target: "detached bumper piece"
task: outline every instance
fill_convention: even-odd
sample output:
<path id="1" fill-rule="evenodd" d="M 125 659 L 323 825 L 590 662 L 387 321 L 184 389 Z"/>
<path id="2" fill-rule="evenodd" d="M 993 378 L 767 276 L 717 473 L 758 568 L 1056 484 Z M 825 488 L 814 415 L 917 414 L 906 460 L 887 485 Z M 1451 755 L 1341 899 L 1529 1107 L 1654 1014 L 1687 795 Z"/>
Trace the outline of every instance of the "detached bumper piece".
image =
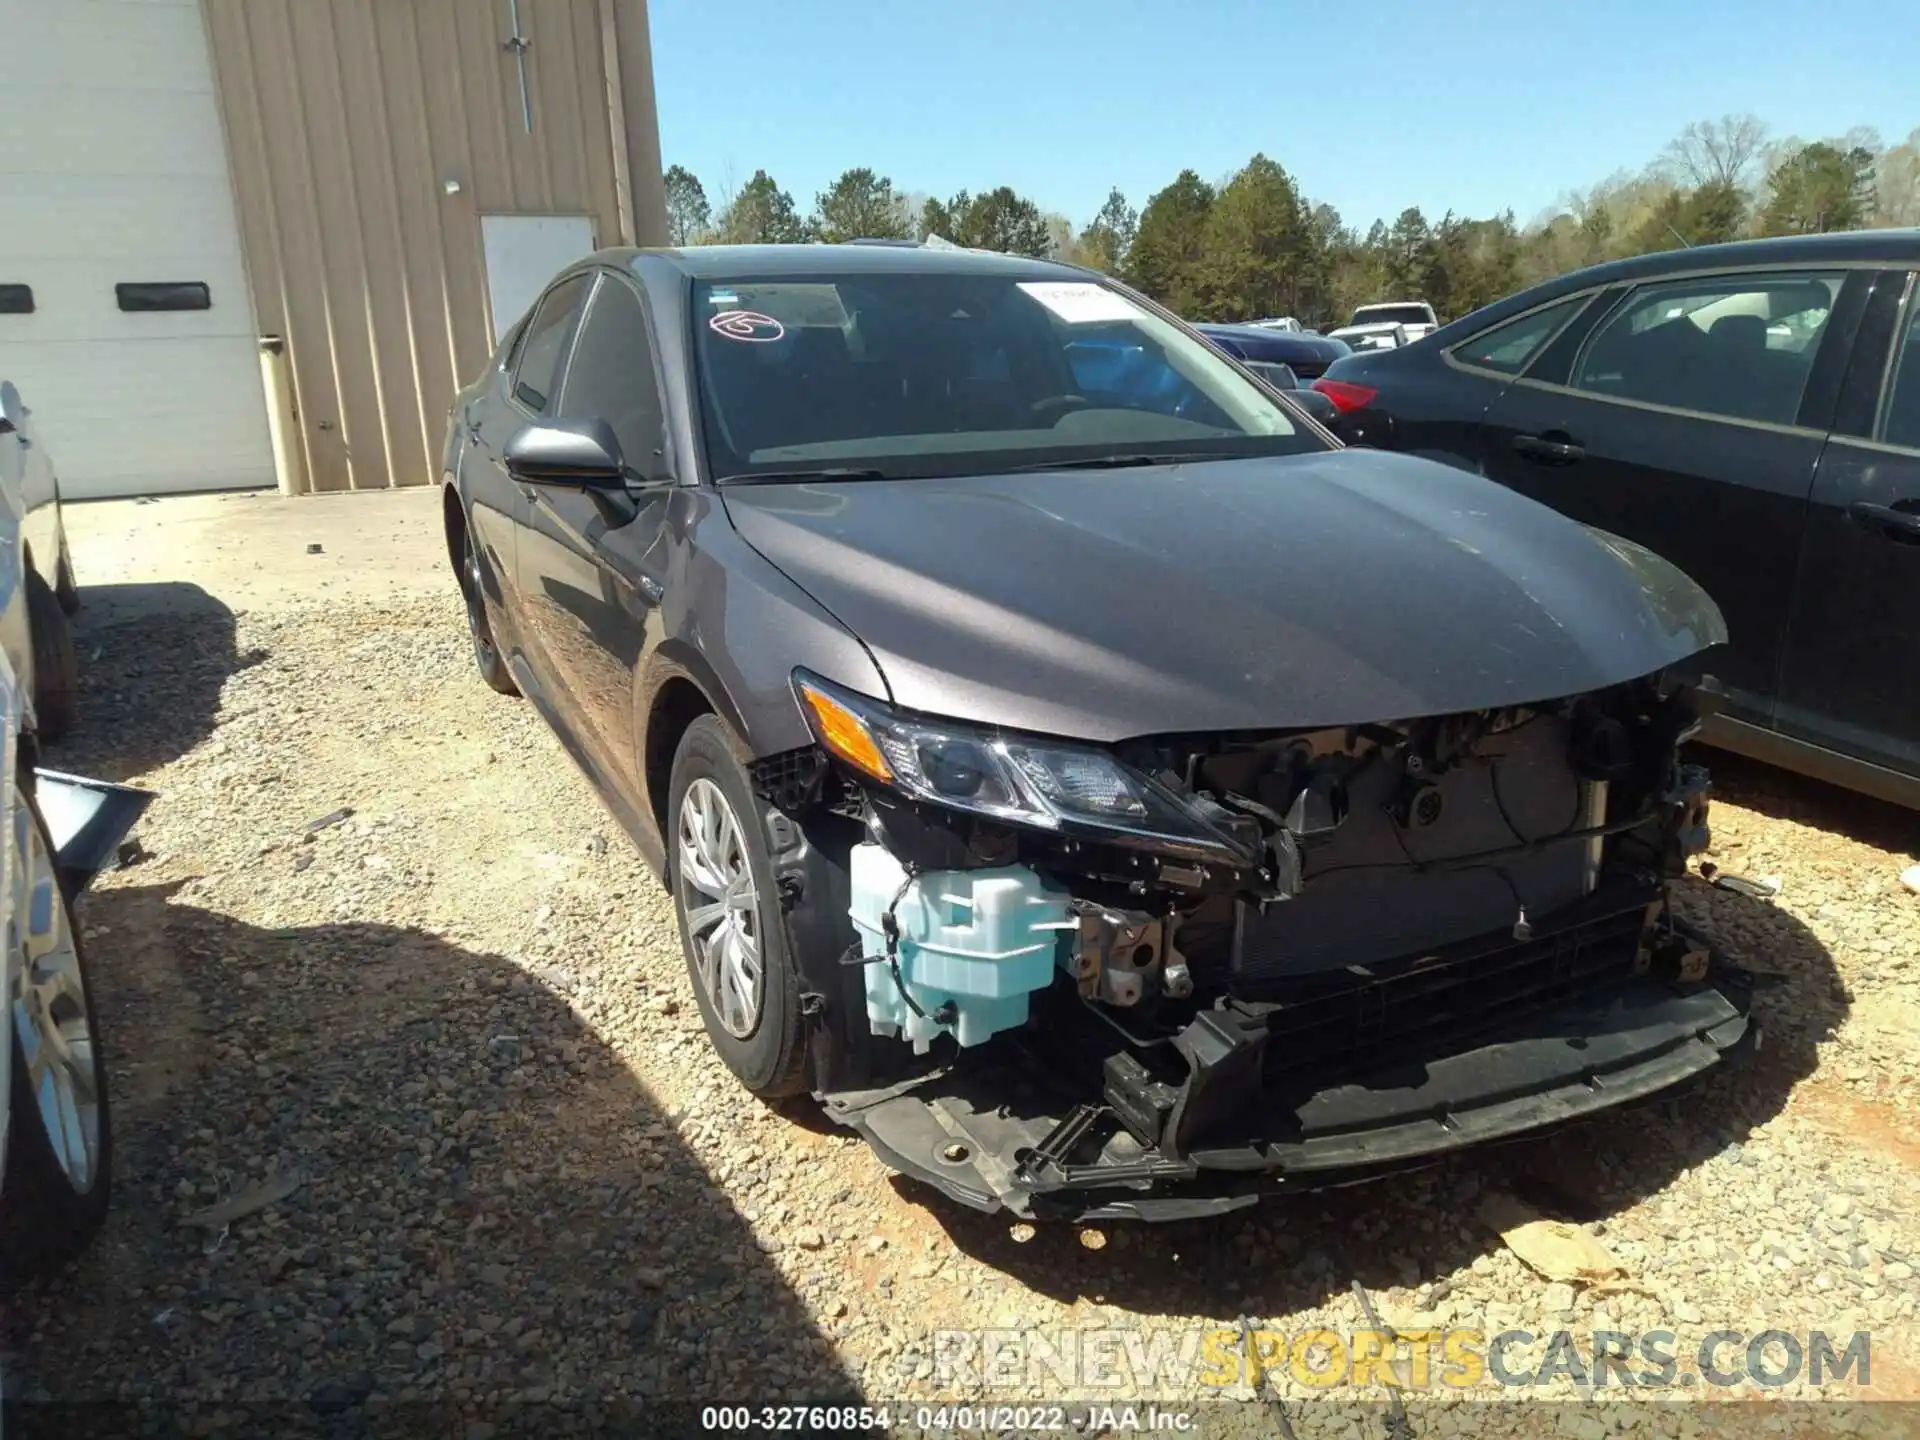
<path id="1" fill-rule="evenodd" d="M 147 790 L 39 768 L 35 773 L 37 801 L 48 830 L 57 868 L 69 895 L 79 896 L 102 870 L 114 863 L 116 850 L 156 796 Z"/>
<path id="2" fill-rule="evenodd" d="M 1231 1001 L 1200 1012 L 1164 1046 L 1115 1046 L 1062 1059 L 1064 1047 L 1031 1030 L 999 1036 L 940 1069 L 888 1088 L 822 1095 L 829 1116 L 862 1135 L 890 1166 L 972 1207 L 1035 1218 L 1173 1220 L 1225 1213 L 1277 1194 L 1359 1183 L 1426 1164 L 1466 1147 L 1536 1132 L 1650 1096 L 1700 1074 L 1758 1042 L 1748 1018 L 1751 988 L 1745 973 L 1716 966 L 1698 941 L 1673 932 L 1643 930 L 1639 905 L 1633 911 L 1580 915 L 1527 943 L 1429 959 L 1386 978 L 1350 975 L 1342 992 L 1259 1003 Z"/>

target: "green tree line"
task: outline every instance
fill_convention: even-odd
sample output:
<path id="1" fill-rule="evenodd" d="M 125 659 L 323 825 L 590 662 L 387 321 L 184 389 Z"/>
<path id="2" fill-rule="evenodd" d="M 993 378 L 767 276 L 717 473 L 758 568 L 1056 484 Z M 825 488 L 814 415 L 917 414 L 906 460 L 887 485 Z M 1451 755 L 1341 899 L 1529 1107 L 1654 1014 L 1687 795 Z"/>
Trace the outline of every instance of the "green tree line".
<path id="1" fill-rule="evenodd" d="M 1566 194 L 1544 213 L 1522 224 L 1511 210 L 1483 219 L 1449 213 L 1432 220 L 1416 206 L 1360 231 L 1307 195 L 1279 162 L 1258 153 L 1233 175 L 1210 181 L 1186 169 L 1136 209 L 1118 188 L 1083 226 L 1004 186 L 942 199 L 903 191 L 868 167 L 846 170 L 804 212 L 764 169 L 711 199 L 698 177 L 677 164 L 664 175 L 672 243 L 788 243 L 938 236 L 959 245 L 1065 260 L 1116 275 L 1193 320 L 1238 320 L 1292 314 L 1310 325 L 1339 324 L 1356 306 L 1378 300 L 1424 299 L 1448 319 L 1570 269 L 1638 254 L 1749 237 L 1920 225 L 1920 128 L 1893 146 L 1868 129 L 1820 140 L 1773 136 L 1757 116 L 1739 115 L 1690 123 L 1647 165 Z"/>

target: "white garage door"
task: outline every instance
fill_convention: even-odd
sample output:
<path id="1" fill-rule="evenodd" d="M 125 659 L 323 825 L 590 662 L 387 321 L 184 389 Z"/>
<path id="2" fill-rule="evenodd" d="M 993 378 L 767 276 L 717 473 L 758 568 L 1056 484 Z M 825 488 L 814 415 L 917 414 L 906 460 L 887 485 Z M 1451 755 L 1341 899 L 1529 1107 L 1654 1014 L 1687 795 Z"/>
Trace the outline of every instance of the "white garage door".
<path id="1" fill-rule="evenodd" d="M 85 498 L 273 485 L 274 477 L 257 346 L 206 40 L 196 0 L 0 0 L 0 285 L 31 286 L 33 313 L 0 313 L 0 376 L 17 382 L 52 455 L 67 498 Z M 122 311 L 116 285 L 203 282 L 212 301 L 205 310 Z"/>

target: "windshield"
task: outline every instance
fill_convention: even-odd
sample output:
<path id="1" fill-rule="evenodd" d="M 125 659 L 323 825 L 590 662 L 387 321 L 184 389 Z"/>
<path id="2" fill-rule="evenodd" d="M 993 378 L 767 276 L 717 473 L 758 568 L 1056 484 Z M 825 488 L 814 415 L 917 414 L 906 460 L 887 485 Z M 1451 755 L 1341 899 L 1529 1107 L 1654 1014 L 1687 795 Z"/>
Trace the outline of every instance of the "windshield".
<path id="1" fill-rule="evenodd" d="M 1350 323 L 1354 325 L 1391 323 L 1398 324 L 1431 324 L 1431 318 L 1426 307 L 1421 304 L 1385 304 L 1358 308 L 1355 312 Z"/>
<path id="2" fill-rule="evenodd" d="M 722 480 L 849 470 L 886 477 L 974 474 L 1123 458 L 1130 463 L 1290 454 L 1327 448 L 1260 387 L 1249 382 L 1213 349 L 1114 290 L 1094 282 L 921 272 L 696 283 L 693 334 L 711 472 Z"/>

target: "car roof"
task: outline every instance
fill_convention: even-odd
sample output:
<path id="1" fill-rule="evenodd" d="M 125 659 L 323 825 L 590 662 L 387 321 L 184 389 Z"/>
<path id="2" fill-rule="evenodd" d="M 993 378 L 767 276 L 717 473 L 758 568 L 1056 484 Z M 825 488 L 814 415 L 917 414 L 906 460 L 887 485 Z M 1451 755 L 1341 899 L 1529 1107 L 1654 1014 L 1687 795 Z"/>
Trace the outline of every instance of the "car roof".
<path id="1" fill-rule="evenodd" d="M 1587 277 L 1581 286 L 1616 278 L 1630 278 L 1672 270 L 1690 271 L 1721 266 L 1737 267 L 1829 261 L 1885 260 L 1904 263 L 1920 260 L 1920 228 L 1909 227 L 1754 239 L 1661 251 L 1600 264 L 1559 278 Z"/>
<path id="2" fill-rule="evenodd" d="M 658 249 L 624 249 L 601 251 L 592 261 L 632 269 L 642 258 L 659 257 L 692 278 L 710 280 L 776 279 L 782 277 L 844 276 L 910 273 L 950 275 L 990 275 L 1010 278 L 1079 281 L 1104 279 L 1095 272 L 1061 263 L 976 250 L 935 248 L 909 243 L 897 244 L 862 243 L 832 244 L 717 245 Z"/>
<path id="3" fill-rule="evenodd" d="M 1194 322 L 1194 328 L 1203 333 L 1219 333 L 1254 340 L 1282 343 L 1310 340 L 1316 337 L 1296 332 L 1247 323 L 1227 322 Z"/>
<path id="4" fill-rule="evenodd" d="M 1662 251 L 1607 262 L 1566 273 L 1499 300 L 1455 320 L 1434 333 L 1442 348 L 1489 325 L 1563 296 L 1612 284 L 1723 269 L 1764 268 L 1820 264 L 1868 264 L 1879 262 L 1899 266 L 1920 263 L 1920 228 L 1908 227 L 1754 239 Z"/>

